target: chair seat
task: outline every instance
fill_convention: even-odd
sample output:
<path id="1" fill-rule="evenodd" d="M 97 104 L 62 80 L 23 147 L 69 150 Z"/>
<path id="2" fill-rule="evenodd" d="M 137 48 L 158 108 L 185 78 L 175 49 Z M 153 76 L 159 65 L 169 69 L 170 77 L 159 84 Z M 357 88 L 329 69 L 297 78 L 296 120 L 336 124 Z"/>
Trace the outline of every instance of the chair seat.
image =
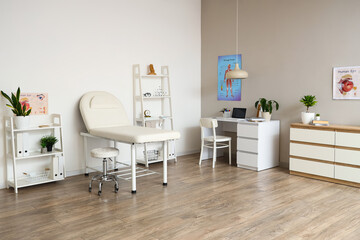
<path id="1" fill-rule="evenodd" d="M 115 157 L 119 154 L 119 150 L 116 148 L 108 147 L 104 147 L 102 148 L 98 148 L 91 150 L 91 156 L 95 158 L 108 158 Z"/>
<path id="2" fill-rule="evenodd" d="M 225 136 L 221 136 L 217 135 L 216 138 L 216 142 L 221 142 L 230 141 L 231 139 L 231 137 Z M 204 139 L 205 141 L 214 142 L 214 137 L 212 136 L 208 136 L 210 137 L 204 137 Z"/>

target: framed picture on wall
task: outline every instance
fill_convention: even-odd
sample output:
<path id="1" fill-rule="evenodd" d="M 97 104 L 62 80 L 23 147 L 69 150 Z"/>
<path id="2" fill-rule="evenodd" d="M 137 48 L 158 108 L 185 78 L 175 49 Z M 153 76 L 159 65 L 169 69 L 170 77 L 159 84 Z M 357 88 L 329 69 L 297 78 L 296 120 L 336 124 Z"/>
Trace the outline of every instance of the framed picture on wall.
<path id="1" fill-rule="evenodd" d="M 355 66 L 351 67 L 334 67 L 333 70 L 333 99 L 360 99 L 360 66 Z"/>
<path id="2" fill-rule="evenodd" d="M 241 58 L 241 54 L 237 54 L 239 55 L 234 55 L 218 56 L 218 79 L 217 86 L 218 90 L 217 93 L 217 98 L 218 100 L 227 101 L 240 101 L 241 99 L 241 79 L 226 79 L 226 73 L 231 70 L 235 68 L 235 63 L 239 63 L 239 67 L 241 68 L 242 63 Z"/>
<path id="3" fill-rule="evenodd" d="M 48 94 L 46 93 L 21 93 L 20 98 L 20 103 L 27 106 L 27 110 L 29 108 L 31 108 L 31 115 L 47 115 L 48 113 Z"/>

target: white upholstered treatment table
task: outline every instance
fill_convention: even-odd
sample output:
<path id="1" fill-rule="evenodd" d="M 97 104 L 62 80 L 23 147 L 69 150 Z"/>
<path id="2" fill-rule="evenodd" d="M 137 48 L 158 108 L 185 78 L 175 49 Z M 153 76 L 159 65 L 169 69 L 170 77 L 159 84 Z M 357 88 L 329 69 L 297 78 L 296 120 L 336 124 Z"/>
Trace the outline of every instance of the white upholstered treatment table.
<path id="1" fill-rule="evenodd" d="M 81 134 L 84 138 L 84 147 L 86 163 L 85 172 L 86 174 L 88 170 L 87 159 L 87 138 L 99 138 L 113 141 L 115 148 L 116 142 L 128 144 L 131 146 L 131 169 L 132 193 L 136 193 L 136 161 L 135 144 L 141 144 L 155 142 L 163 142 L 163 185 L 167 185 L 167 145 L 168 141 L 176 140 L 180 138 L 180 133 L 176 131 L 171 131 L 153 128 L 134 126 L 131 125 L 128 119 L 123 106 L 119 100 L 111 94 L 106 92 L 97 91 L 85 94 L 80 101 L 80 111 L 87 129 L 88 133 L 81 132 Z"/>

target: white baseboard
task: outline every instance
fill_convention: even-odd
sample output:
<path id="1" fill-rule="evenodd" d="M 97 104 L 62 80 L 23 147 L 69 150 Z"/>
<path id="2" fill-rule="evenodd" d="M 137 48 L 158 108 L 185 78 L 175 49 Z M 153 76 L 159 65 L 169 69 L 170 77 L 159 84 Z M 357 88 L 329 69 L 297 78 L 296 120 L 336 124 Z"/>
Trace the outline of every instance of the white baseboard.
<path id="1" fill-rule="evenodd" d="M 2 189 L 6 188 L 6 184 L 4 183 L 5 184 L 0 184 L 0 189 Z"/>

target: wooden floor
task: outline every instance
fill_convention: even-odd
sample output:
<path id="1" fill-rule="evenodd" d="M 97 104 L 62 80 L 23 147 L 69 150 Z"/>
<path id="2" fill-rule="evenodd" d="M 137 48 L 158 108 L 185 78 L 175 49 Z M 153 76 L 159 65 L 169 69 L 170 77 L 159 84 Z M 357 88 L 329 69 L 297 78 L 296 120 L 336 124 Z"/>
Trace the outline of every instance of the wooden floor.
<path id="1" fill-rule="evenodd" d="M 130 193 L 130 182 L 121 180 L 119 194 L 113 193 L 113 184 L 105 185 L 102 196 L 98 198 L 96 188 L 92 194 L 88 192 L 88 177 L 81 176 L 69 177 L 65 181 L 20 189 L 17 196 L 9 189 L 0 190 L 0 240 L 13 239 L 143 239 L 295 239 L 360 239 L 360 189 L 290 175 L 284 170 L 277 168 L 261 172 L 254 172 L 227 165 L 225 160 L 220 159 L 215 169 L 211 169 L 211 161 L 204 161 L 202 167 L 198 167 L 198 155 L 179 157 L 178 163 L 169 162 L 169 170 L 168 186 L 163 188 L 161 175 L 154 175 L 138 179 L 138 191 L 135 196 Z M 149 168 L 161 172 L 161 164 L 154 164 Z"/>

